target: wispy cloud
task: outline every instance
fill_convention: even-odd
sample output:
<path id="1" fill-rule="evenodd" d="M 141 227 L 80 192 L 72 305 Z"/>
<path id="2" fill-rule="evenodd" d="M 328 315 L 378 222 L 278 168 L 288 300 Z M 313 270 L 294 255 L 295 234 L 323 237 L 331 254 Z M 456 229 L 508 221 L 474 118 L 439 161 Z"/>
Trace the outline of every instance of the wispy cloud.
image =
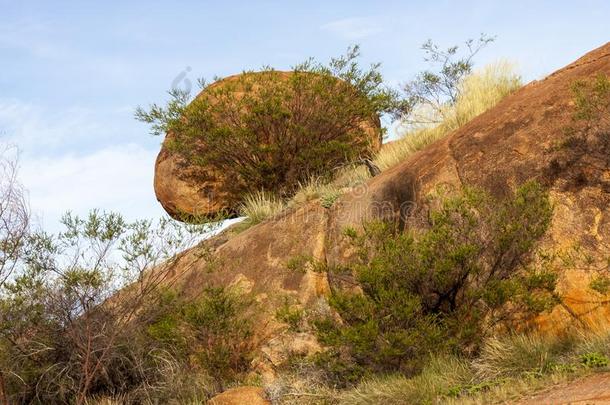
<path id="1" fill-rule="evenodd" d="M 149 142 L 144 146 L 123 138 L 129 137 L 129 123 L 104 121 L 105 115 L 83 107 L 71 107 L 54 111 L 44 107 L 16 99 L 0 99 L 0 143 L 16 145 L 20 150 L 20 179 L 28 191 L 33 212 L 42 219 L 44 230 L 58 230 L 60 216 L 67 210 L 83 215 L 93 208 L 119 211 L 130 219 L 160 216 L 163 212 L 156 200 L 153 189 L 154 162 L 158 151 L 157 141 Z M 115 120 L 125 115 L 132 116 L 128 111 L 110 113 Z"/>
<path id="2" fill-rule="evenodd" d="M 53 39 L 53 34 L 54 30 L 46 23 L 29 19 L 8 23 L 4 23 L 0 25 L 0 49 L 12 49 L 26 52 L 38 58 L 65 59 L 70 52 L 65 44 Z"/>
<path id="3" fill-rule="evenodd" d="M 333 21 L 322 26 L 321 29 L 332 33 L 348 40 L 356 40 L 365 38 L 379 33 L 383 31 L 382 25 L 373 18 L 355 17 Z"/>
<path id="4" fill-rule="evenodd" d="M 67 145 L 74 145 L 100 134 L 105 131 L 93 111 L 80 107 L 71 107 L 59 112 L 53 112 L 34 104 L 25 102 L 15 99 L 0 99 L 0 128 L 3 132 L 2 141 L 17 144 L 26 153 L 49 152 L 58 148 L 63 148 Z"/>
<path id="5" fill-rule="evenodd" d="M 153 189 L 154 162 L 157 154 L 155 150 L 148 150 L 134 144 L 122 144 L 101 149 L 86 155 L 67 154 L 55 157 L 43 157 L 29 158 L 25 155 L 21 160 L 20 177 L 23 184 L 28 189 L 33 212 L 41 217 L 45 229 L 57 229 L 59 220 L 64 212 L 68 210 L 81 215 L 86 214 L 90 209 L 98 208 L 120 212 L 130 219 L 157 217 L 164 213 L 156 201 Z"/>

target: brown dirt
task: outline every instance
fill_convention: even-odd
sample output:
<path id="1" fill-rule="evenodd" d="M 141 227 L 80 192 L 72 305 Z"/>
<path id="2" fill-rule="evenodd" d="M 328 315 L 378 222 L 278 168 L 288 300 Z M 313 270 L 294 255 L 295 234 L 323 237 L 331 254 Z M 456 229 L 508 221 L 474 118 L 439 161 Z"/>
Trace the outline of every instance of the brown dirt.
<path id="1" fill-rule="evenodd" d="M 550 387 L 543 391 L 513 403 L 513 405 L 549 405 L 572 404 L 593 405 L 610 404 L 610 373 L 602 373 L 589 376 L 567 383 Z"/>

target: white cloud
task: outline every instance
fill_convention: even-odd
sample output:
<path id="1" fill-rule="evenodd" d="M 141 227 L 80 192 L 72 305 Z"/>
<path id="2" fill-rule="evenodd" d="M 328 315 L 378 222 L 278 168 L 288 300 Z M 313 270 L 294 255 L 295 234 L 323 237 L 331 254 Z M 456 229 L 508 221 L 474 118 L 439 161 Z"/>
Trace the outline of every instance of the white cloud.
<path id="1" fill-rule="evenodd" d="M 328 31 L 348 40 L 356 40 L 365 38 L 379 33 L 383 31 L 381 25 L 371 18 L 354 17 L 334 21 L 326 24 L 321 27 L 322 30 Z"/>
<path id="2" fill-rule="evenodd" d="M 53 59 L 59 60 L 64 59 L 70 53 L 65 44 L 52 40 L 52 34 L 54 29 L 44 22 L 28 19 L 17 21 L 0 25 L 0 48 L 13 49 L 24 51 L 38 58 Z"/>
<path id="3" fill-rule="evenodd" d="M 41 152 L 48 153 L 50 149 L 60 148 L 70 144 L 75 145 L 88 139 L 92 139 L 109 130 L 102 126 L 93 111 L 79 107 L 72 107 L 53 113 L 36 105 L 22 102 L 18 100 L 0 99 L 0 130 L 2 130 L 2 140 L 11 143 L 18 145 L 21 150 L 27 154 Z"/>
<path id="4" fill-rule="evenodd" d="M 163 212 L 156 200 L 153 189 L 154 162 L 157 151 L 145 149 L 135 144 L 124 144 L 101 149 L 90 154 L 80 156 L 68 154 L 57 157 L 41 157 L 29 158 L 25 155 L 21 161 L 20 177 L 25 187 L 29 190 L 30 200 L 33 212 L 42 218 L 43 228 L 52 231 L 58 229 L 58 220 L 67 209 L 82 216 L 94 208 L 119 212 L 129 219 L 159 217 Z"/>
<path id="5" fill-rule="evenodd" d="M 30 195 L 30 203 L 35 214 L 42 218 L 44 230 L 58 230 L 58 221 L 62 214 L 69 210 L 82 215 L 94 208 L 117 211 L 131 219 L 161 216 L 163 212 L 155 197 L 153 189 L 154 163 L 158 150 L 158 140 L 152 141 L 143 130 L 139 133 L 133 130 L 131 117 L 123 117 L 131 114 L 125 111 L 96 112 L 82 107 L 71 107 L 53 111 L 47 108 L 13 99 L 0 99 L 0 142 L 15 145 L 21 150 L 20 167 L 20 178 Z M 146 146 L 130 141 L 129 138 L 146 142 Z"/>

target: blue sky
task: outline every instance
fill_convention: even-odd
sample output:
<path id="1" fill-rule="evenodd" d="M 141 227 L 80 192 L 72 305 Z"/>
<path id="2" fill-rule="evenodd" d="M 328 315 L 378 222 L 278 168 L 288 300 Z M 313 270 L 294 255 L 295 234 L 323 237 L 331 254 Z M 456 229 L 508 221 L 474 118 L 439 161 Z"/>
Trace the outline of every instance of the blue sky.
<path id="1" fill-rule="evenodd" d="M 393 83 L 405 82 L 426 66 L 418 47 L 429 37 L 445 47 L 482 33 L 497 35 L 497 40 L 479 55 L 478 66 L 502 58 L 515 62 L 526 81 L 540 78 L 610 40 L 610 1 L 340 1 L 332 2 L 246 1 L 141 2 L 113 1 L 98 2 L 0 1 L 0 140 L 18 145 L 21 151 L 21 178 L 29 190 L 32 207 L 46 229 L 55 229 L 58 218 L 66 209 L 82 214 L 95 207 L 123 212 L 128 218 L 161 216 L 162 212 L 156 201 L 152 187 L 153 165 L 161 140 L 148 135 L 148 127 L 132 119 L 135 106 L 166 100 L 166 92 L 181 73 L 193 83 L 197 77 L 223 76 L 268 65 L 284 70 L 310 56 L 323 61 L 342 52 L 351 44 L 361 44 L 364 63 L 380 61 L 386 78 Z"/>

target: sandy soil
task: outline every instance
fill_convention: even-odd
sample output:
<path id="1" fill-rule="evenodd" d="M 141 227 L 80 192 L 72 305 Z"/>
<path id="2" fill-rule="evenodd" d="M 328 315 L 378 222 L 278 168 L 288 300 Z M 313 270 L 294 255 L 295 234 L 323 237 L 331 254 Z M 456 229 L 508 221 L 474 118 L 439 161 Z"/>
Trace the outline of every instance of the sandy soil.
<path id="1" fill-rule="evenodd" d="M 586 405 L 610 404 L 610 373 L 603 373 L 589 376 L 564 384 L 550 387 L 542 392 L 529 396 L 513 404 L 517 405 L 572 404 Z"/>

